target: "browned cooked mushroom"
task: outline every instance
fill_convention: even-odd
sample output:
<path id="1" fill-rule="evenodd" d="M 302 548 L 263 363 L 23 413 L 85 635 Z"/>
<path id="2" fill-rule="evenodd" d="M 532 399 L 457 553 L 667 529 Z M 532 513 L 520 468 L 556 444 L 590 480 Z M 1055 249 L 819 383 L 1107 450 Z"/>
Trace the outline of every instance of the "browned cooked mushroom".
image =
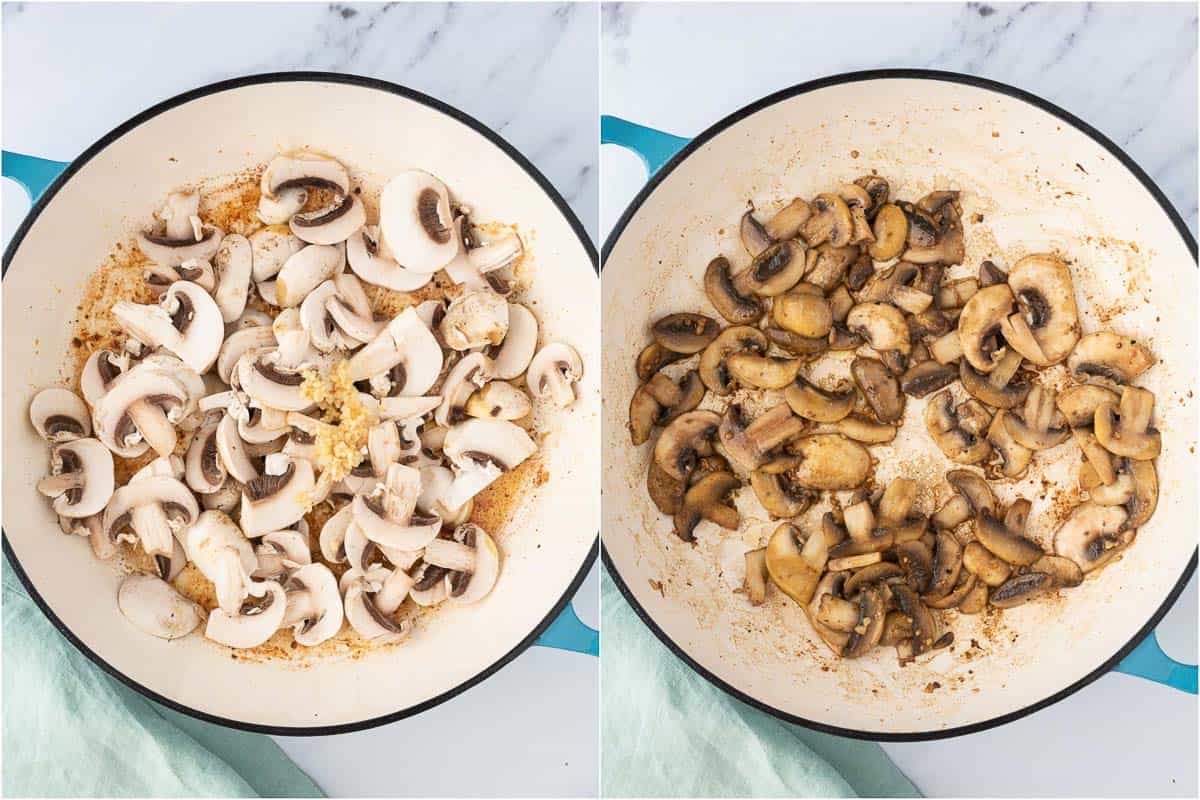
<path id="1" fill-rule="evenodd" d="M 687 354 L 674 352 L 662 346 L 656 342 L 652 342 L 640 351 L 636 364 L 636 372 L 639 379 L 644 382 L 650 380 L 662 367 L 688 357 Z"/>
<path id="2" fill-rule="evenodd" d="M 697 313 L 676 313 L 658 320 L 652 327 L 653 336 L 657 343 L 668 350 L 678 353 L 689 355 L 699 352 L 718 336 L 719 326 L 712 318 Z"/>
<path id="3" fill-rule="evenodd" d="M 735 325 L 747 325 L 758 321 L 764 312 L 763 305 L 756 297 L 740 294 L 735 287 L 730 272 L 730 264 L 726 258 L 719 256 L 711 261 L 706 270 L 704 278 L 704 287 L 709 300 L 723 318 Z"/>
<path id="4" fill-rule="evenodd" d="M 712 441 L 722 420 L 714 411 L 694 410 L 679 416 L 664 429 L 655 445 L 654 458 L 667 476 L 682 482 L 696 466 L 700 457 L 712 454 Z"/>
<path id="5" fill-rule="evenodd" d="M 1096 408 L 1094 419 L 1094 430 L 1096 438 L 1104 448 L 1115 455 L 1139 461 L 1154 459 L 1161 450 L 1161 436 L 1159 431 L 1150 426 L 1153 414 L 1155 397 L 1152 392 L 1127 385 L 1121 393 L 1119 409 L 1110 402 L 1104 402 Z"/>
<path id="6" fill-rule="evenodd" d="M 847 417 L 853 409 L 857 394 L 852 386 L 839 390 L 827 390 L 815 385 L 802 376 L 798 376 L 784 391 L 784 399 L 795 414 L 806 419 L 823 423 L 833 423 Z"/>
<path id="7" fill-rule="evenodd" d="M 801 278 L 806 270 L 805 246 L 796 240 L 787 240 L 770 246 L 756 257 L 750 266 L 734 278 L 733 285 L 737 293 L 743 295 L 752 293 L 761 297 L 772 297 L 783 293 L 792 288 Z"/>
<path id="8" fill-rule="evenodd" d="M 713 472 L 703 477 L 686 491 L 679 508 L 674 515 L 674 531 L 684 541 L 693 541 L 695 528 L 701 520 L 705 519 L 729 530 L 736 530 L 739 523 L 739 515 L 735 507 L 728 502 L 729 495 L 741 486 L 741 482 L 731 472 Z"/>
<path id="9" fill-rule="evenodd" d="M 899 382 L 887 369 L 880 360 L 867 357 L 856 357 L 850 368 L 851 376 L 875 416 L 880 422 L 889 423 L 897 422 L 903 416 L 905 405 L 905 397 L 900 390 Z"/>
<path id="10" fill-rule="evenodd" d="M 812 215 L 806 220 L 801 228 L 801 234 L 810 247 L 814 247 L 828 241 L 833 247 L 844 247 L 850 243 L 853 233 L 853 219 L 849 208 L 844 200 L 836 194 L 824 193 L 816 196 L 810 205 Z"/>
<path id="11" fill-rule="evenodd" d="M 718 438 L 728 458 L 743 469 L 749 471 L 758 468 L 765 460 L 768 453 L 785 442 L 798 436 L 805 430 L 806 424 L 804 420 L 794 415 L 785 403 L 774 406 L 752 422 L 746 419 L 744 411 L 740 404 L 734 403 L 728 407 L 719 424 Z"/>
<path id="12" fill-rule="evenodd" d="M 705 386 L 718 395 L 730 394 L 734 388 L 733 381 L 727 362 L 730 355 L 742 352 L 764 355 L 767 351 L 768 345 L 766 336 L 758 328 L 742 325 L 727 327 L 704 349 L 700 357 L 699 374 Z"/>
<path id="13" fill-rule="evenodd" d="M 696 370 L 690 370 L 677 381 L 661 373 L 657 373 L 634 393 L 630 408 L 630 429 L 633 445 L 639 445 L 648 440 L 654 426 L 666 424 L 681 414 L 695 409 L 703 399 L 705 389 Z"/>

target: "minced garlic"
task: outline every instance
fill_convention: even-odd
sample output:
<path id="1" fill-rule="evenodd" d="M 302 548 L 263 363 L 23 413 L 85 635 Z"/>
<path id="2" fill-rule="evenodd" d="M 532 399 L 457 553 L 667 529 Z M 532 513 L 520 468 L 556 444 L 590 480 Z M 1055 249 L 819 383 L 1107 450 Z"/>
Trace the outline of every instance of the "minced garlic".
<path id="1" fill-rule="evenodd" d="M 363 402 L 349 375 L 346 360 L 336 362 L 325 374 L 310 369 L 303 372 L 302 395 L 318 404 L 324 424 L 317 431 L 314 444 L 317 466 L 321 469 L 323 482 L 334 483 L 341 480 L 362 462 L 368 439 L 369 431 L 378 421 L 378 415 Z"/>

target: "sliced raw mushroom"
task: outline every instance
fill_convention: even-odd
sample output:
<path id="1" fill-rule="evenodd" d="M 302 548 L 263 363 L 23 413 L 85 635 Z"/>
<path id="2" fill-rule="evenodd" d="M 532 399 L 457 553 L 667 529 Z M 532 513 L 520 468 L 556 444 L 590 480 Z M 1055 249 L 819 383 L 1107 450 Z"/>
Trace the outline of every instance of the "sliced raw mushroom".
<path id="1" fill-rule="evenodd" d="M 925 412 L 925 423 L 931 437 L 945 456 L 958 463 L 967 464 L 979 463 L 991 455 L 992 447 L 984 436 L 980 435 L 983 431 L 972 431 L 964 427 L 960 414 L 965 404 L 955 407 L 953 397 L 949 390 L 944 390 L 928 401 Z"/>
<path id="2" fill-rule="evenodd" d="M 1158 456 L 1161 450 L 1161 436 L 1158 430 L 1151 427 L 1155 397 L 1151 391 L 1127 385 L 1122 391 L 1118 408 L 1110 402 L 1103 403 L 1095 410 L 1094 429 L 1096 438 L 1104 448 L 1115 455 L 1138 461 L 1148 461 Z"/>
<path id="3" fill-rule="evenodd" d="M 509 317 L 509 304 L 503 297 L 489 290 L 481 290 L 462 294 L 451 301 L 439 325 L 439 329 L 445 343 L 454 350 L 463 351 L 481 347 L 500 345 L 508 331 Z"/>
<path id="4" fill-rule="evenodd" d="M 160 576 L 168 576 L 175 535 L 195 523 L 199 515 L 199 509 L 194 496 L 184 484 L 175 478 L 163 475 L 132 481 L 114 492 L 104 512 L 103 527 L 105 534 L 111 539 L 117 539 L 127 529 L 132 529 L 146 554 L 154 560 Z"/>
<path id="5" fill-rule="evenodd" d="M 766 458 L 768 453 L 780 445 L 800 435 L 806 429 L 806 421 L 793 415 L 786 402 L 776 405 L 751 422 L 746 418 L 742 405 L 735 403 L 729 406 L 721 420 L 718 431 L 718 438 L 727 458 L 742 469 L 749 471 L 758 468 Z M 663 459 L 659 459 L 661 465 L 674 477 L 681 478 L 682 473 L 672 473 Z M 706 412 L 689 412 L 693 414 Z"/>
<path id="6" fill-rule="evenodd" d="M 320 284 L 342 271 L 345 265 L 345 248 L 341 245 L 328 245 L 310 244 L 287 258 L 274 280 L 275 305 L 286 308 L 299 306 L 308 295 Z"/>
<path id="7" fill-rule="evenodd" d="M 764 313 L 763 303 L 751 294 L 742 294 L 736 289 L 730 273 L 730 265 L 727 259 L 719 256 L 711 261 L 706 270 L 704 278 L 704 287 L 709 300 L 723 318 L 735 325 L 748 325 L 757 322 Z"/>
<path id="8" fill-rule="evenodd" d="M 759 329 L 750 326 L 743 325 L 727 327 L 709 344 L 704 348 L 699 361 L 699 375 L 705 386 L 718 395 L 730 394 L 735 389 L 728 363 L 729 356 L 738 353 L 750 353 L 762 355 L 767 352 L 768 344 L 767 339 Z"/>
<path id="9" fill-rule="evenodd" d="M 92 430 L 92 420 L 87 406 L 79 396 L 69 390 L 58 387 L 51 387 L 40 391 L 34 398 L 29 409 L 31 423 L 41 438 L 52 443 L 60 443 L 90 437 Z"/>
<path id="10" fill-rule="evenodd" d="M 1035 254 L 1023 258 L 1014 265 L 1008 275 L 1008 285 L 1020 309 L 1020 313 L 1007 318 L 1007 324 L 1015 331 L 1029 330 L 1037 347 L 1029 347 L 1027 338 L 1019 336 L 1009 339 L 1009 344 L 1020 351 L 1025 358 L 1040 366 L 1056 364 L 1066 359 L 1080 338 L 1080 326 L 1074 294 L 1074 286 L 1069 267 L 1060 259 L 1050 254 Z"/>
<path id="11" fill-rule="evenodd" d="M 838 390 L 827 390 L 815 385 L 802 376 L 798 376 L 784 391 L 784 398 L 791 410 L 799 417 L 821 423 L 834 423 L 847 417 L 853 410 L 857 395 L 853 386 Z"/>
<path id="12" fill-rule="evenodd" d="M 457 255 L 459 244 L 452 216 L 447 188 L 440 180 L 421 170 L 408 170 L 393 177 L 384 187 L 380 197 L 380 231 L 384 246 L 396 261 L 412 271 L 431 273 L 443 268 Z"/>
<path id="13" fill-rule="evenodd" d="M 283 585 L 286 598 L 286 611 L 279 627 L 292 627 L 295 641 L 304 646 L 314 646 L 331 638 L 340 630 L 344 618 L 342 600 L 335 577 L 328 567 L 318 562 L 301 566 L 290 573 Z"/>
<path id="14" fill-rule="evenodd" d="M 194 491 L 203 495 L 215 493 L 226 484 L 227 471 L 219 451 L 217 442 L 218 432 L 222 418 L 215 416 L 202 425 L 193 438 L 186 453 L 185 466 L 186 484 Z"/>
<path id="15" fill-rule="evenodd" d="M 97 438 L 116 455 L 126 458 L 139 456 L 151 447 L 162 456 L 174 452 L 177 440 L 176 425 L 192 411 L 193 403 L 185 385 L 171 374 L 148 363 L 141 363 L 114 380 L 108 392 L 100 398 L 93 410 L 93 427 Z"/>
<path id="16" fill-rule="evenodd" d="M 265 581 L 253 584 L 249 597 L 233 615 L 219 608 L 212 610 L 205 629 L 206 638 L 227 646 L 240 649 L 256 647 L 264 643 L 281 627 L 287 608 L 286 592 L 278 582 Z"/>
<path id="17" fill-rule="evenodd" d="M 113 315 L 124 330 L 143 344 L 153 347 L 164 347 L 176 355 L 197 373 L 204 374 L 215 362 L 224 337 L 224 325 L 221 312 L 213 298 L 197 284 L 179 280 L 168 288 L 157 305 L 143 305 L 124 300 L 118 301 L 112 308 Z"/>
<path id="18" fill-rule="evenodd" d="M 115 483 L 112 454 L 99 440 L 88 438 L 61 442 L 50 450 L 50 475 L 38 482 L 39 493 L 52 498 L 52 507 L 58 516 L 73 519 L 89 518 L 102 512 L 113 496 Z"/>
<path id="19" fill-rule="evenodd" d="M 254 232 L 248 238 L 251 248 L 252 271 L 251 275 L 254 282 L 260 284 L 275 278 L 289 258 L 306 247 L 305 242 L 292 234 L 286 227 L 270 226 Z"/>
<path id="20" fill-rule="evenodd" d="M 432 332 L 422 321 L 411 306 L 399 314 L 373 339 L 356 352 L 349 361 L 348 371 L 351 381 L 359 381 L 386 373 L 398 365 L 403 365 L 404 383 L 397 393 L 403 396 L 424 396 L 436 382 L 442 370 L 444 358 L 441 346 Z"/>
<path id="21" fill-rule="evenodd" d="M 452 427 L 446 435 L 443 450 L 455 469 L 454 483 L 442 497 L 442 501 L 448 508 L 458 508 L 493 482 L 504 472 L 515 469 L 536 451 L 536 446 L 525 431 L 513 423 L 502 420 L 471 418 Z"/>
<path id="22" fill-rule="evenodd" d="M 264 326 L 252 326 L 233 332 L 226 337 L 219 351 L 216 363 L 218 376 L 224 384 L 232 384 L 234 368 L 246 353 L 252 351 L 264 353 L 274 350 L 277 344 L 274 332 L 270 325 Z"/>
<path id="23" fill-rule="evenodd" d="M 526 371 L 535 353 L 538 335 L 538 323 L 531 311 L 522 304 L 508 303 L 508 331 L 501 344 L 491 354 L 497 379 L 506 380 L 514 379 Z"/>
<path id="24" fill-rule="evenodd" d="M 989 373 L 995 369 L 1006 353 L 1001 334 L 1001 321 L 1009 317 L 1013 304 L 1013 295 L 1007 284 L 999 284 L 979 290 L 966 302 L 958 319 L 957 331 L 959 343 L 966 361 L 980 373 Z"/>
<path id="25" fill-rule="evenodd" d="M 310 244 L 323 245 L 335 245 L 346 241 L 364 226 L 366 219 L 365 209 L 360 200 L 353 194 L 346 194 L 327 207 L 310 212 L 293 214 L 289 224 L 293 235 Z"/>
<path id="26" fill-rule="evenodd" d="M 472 604 L 482 599 L 494 588 L 499 572 L 499 552 L 494 542 L 484 529 L 475 524 L 465 523 L 456 528 L 451 539 L 437 538 L 427 544 L 422 559 L 428 564 L 449 570 L 446 579 L 449 598 L 459 604 Z"/>
<path id="27" fill-rule="evenodd" d="M 357 495 L 351 503 L 354 522 L 369 540 L 383 546 L 408 551 L 420 550 L 438 535 L 442 522 L 437 516 L 419 513 L 416 504 L 422 488 L 419 469 L 394 463 L 387 467 L 385 479 L 377 491 L 369 495 Z"/>
<path id="28" fill-rule="evenodd" d="M 254 538 L 271 531 L 284 529 L 301 519 L 314 500 L 315 479 L 312 464 L 306 460 L 293 458 L 282 453 L 276 453 L 266 457 L 263 474 L 245 483 L 241 502 L 240 523 L 247 536 Z"/>
<path id="29" fill-rule="evenodd" d="M 442 400 L 433 417 L 438 425 L 454 425 L 467 417 L 466 406 L 472 396 L 490 381 L 494 374 L 491 361 L 481 352 L 475 352 L 459 360 L 449 372 L 442 384 Z"/>
<path id="30" fill-rule="evenodd" d="M 850 367 L 851 376 L 873 414 L 880 423 L 896 423 L 903 417 L 905 406 L 905 395 L 901 392 L 899 382 L 880 360 L 868 357 L 856 357 Z"/>
<path id="31" fill-rule="evenodd" d="M 188 558 L 213 585 L 218 607 L 230 614 L 236 614 L 249 595 L 253 581 L 250 575 L 257 569 L 258 561 L 252 545 L 235 522 L 224 512 L 213 510 L 203 511 L 186 532 L 186 547 Z"/>
<path id="32" fill-rule="evenodd" d="M 407 627 L 382 611 L 377 604 L 377 591 L 382 590 L 382 581 L 373 586 L 367 579 L 365 575 L 359 574 L 347 585 L 343 601 L 345 617 L 359 636 L 369 640 L 383 643 L 398 640 L 407 633 Z M 444 586 L 444 580 L 438 580 L 438 586 Z"/>
<path id="33" fill-rule="evenodd" d="M 119 589 L 117 600 L 120 611 L 137 629 L 149 635 L 168 640 L 180 638 L 189 634 L 198 627 L 203 617 L 203 611 L 197 604 L 181 595 L 175 588 L 161 578 L 144 574 L 132 574 L 123 580 Z"/>
<path id="34" fill-rule="evenodd" d="M 761 297 L 774 297 L 787 291 L 798 283 L 806 270 L 806 249 L 798 240 L 787 240 L 772 245 L 758 255 L 748 268 L 738 274 L 733 280 L 734 291 L 741 296 L 752 294 Z"/>
<path id="35" fill-rule="evenodd" d="M 278 155 L 268 163 L 260 182 L 260 193 L 272 197 L 278 197 L 281 192 L 298 188 L 330 191 L 340 195 L 347 195 L 350 187 L 349 175 L 345 167 L 334 158 L 315 152 L 296 151 Z"/>
<path id="36" fill-rule="evenodd" d="M 1129 384 L 1155 363 L 1154 357 L 1147 348 L 1132 338 L 1124 337 L 1108 331 L 1089 333 L 1079 339 L 1068 359 L 1068 369 L 1077 380 L 1086 382 L 1092 379 L 1100 379 L 1119 386 Z"/>
<path id="37" fill-rule="evenodd" d="M 225 324 L 234 322 L 243 316 L 249 294 L 253 262 L 253 254 L 250 242 L 246 237 L 239 234 L 229 234 L 224 237 L 213 259 L 216 276 L 216 284 L 213 296 Z"/>
<path id="38" fill-rule="evenodd" d="M 187 235 L 177 238 L 166 233 L 142 232 L 137 235 L 137 243 L 139 248 L 150 260 L 163 267 L 176 268 L 189 261 L 207 261 L 214 256 L 224 233 L 214 226 L 206 224 L 200 225 L 200 234 L 196 235 L 190 223 Z"/>
<path id="39" fill-rule="evenodd" d="M 565 408 L 575 401 L 574 385 L 583 378 L 583 367 L 582 360 L 574 348 L 562 342 L 552 342 L 542 346 L 533 357 L 526 371 L 526 384 L 536 399 L 549 401 L 560 408 Z"/>
<path id="40" fill-rule="evenodd" d="M 346 260 L 351 270 L 363 281 L 395 291 L 406 292 L 414 291 L 423 287 L 433 279 L 434 272 L 420 272 L 406 268 L 384 253 L 380 245 L 379 226 L 367 225 L 352 233 L 346 240 Z"/>
<path id="41" fill-rule="evenodd" d="M 532 412 L 532 404 L 527 394 L 513 385 L 502 381 L 492 381 L 477 391 L 468 399 L 465 409 L 467 414 L 475 417 L 514 420 L 527 417 Z M 697 377 L 695 381 L 697 387 L 702 391 Z"/>
<path id="42" fill-rule="evenodd" d="M 265 534 L 254 549 L 257 567 L 251 574 L 255 579 L 281 580 L 298 567 L 313 563 L 307 531 L 287 529 Z"/>
<path id="43" fill-rule="evenodd" d="M 101 349 L 92 352 L 86 362 L 80 375 L 80 390 L 88 405 L 95 407 L 117 378 L 130 368 L 130 358 L 128 354 L 119 354 L 107 349 Z"/>

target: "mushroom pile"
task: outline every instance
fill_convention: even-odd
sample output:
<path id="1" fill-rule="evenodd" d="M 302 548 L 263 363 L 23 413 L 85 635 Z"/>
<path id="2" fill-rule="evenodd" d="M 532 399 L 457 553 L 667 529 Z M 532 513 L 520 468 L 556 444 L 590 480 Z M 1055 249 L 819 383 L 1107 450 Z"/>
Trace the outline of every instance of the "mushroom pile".
<path id="1" fill-rule="evenodd" d="M 440 179 L 416 169 L 395 176 L 382 188 L 378 225 L 373 225 L 345 166 L 331 157 L 291 152 L 272 159 L 262 174 L 257 228 L 247 236 L 224 232 L 201 219 L 199 191 L 172 192 L 155 227 L 137 236 L 156 303 L 115 302 L 110 312 L 126 335 L 124 346 L 92 352 L 79 376 L 80 395 L 56 386 L 37 393 L 30 407 L 31 424 L 50 445 L 50 474 L 36 488 L 50 499 L 64 531 L 88 537 L 96 557 L 110 559 L 124 540 L 136 546 L 150 566 L 125 578 L 116 597 L 121 611 L 140 631 L 169 640 L 186 635 L 204 623 L 205 637 L 233 648 L 255 647 L 287 628 L 298 645 L 315 646 L 339 633 L 345 620 L 362 638 L 389 642 L 406 632 L 401 605 L 470 604 L 485 598 L 498 579 L 502 559 L 492 535 L 471 521 L 475 496 L 537 452 L 529 430 L 535 400 L 560 409 L 573 403 L 583 364 L 567 343 L 539 343 L 539 322 L 528 308 L 509 299 L 510 283 L 501 273 L 523 255 L 521 239 L 511 233 L 484 242 Z M 210 612 L 179 590 L 177 579 L 189 562 L 210 585 L 216 602 Z M 376 313 L 364 284 L 399 294 L 404 310 L 390 318 Z M 408 294 L 436 280 L 446 299 L 417 303 Z M 319 531 L 310 531 L 306 515 L 322 504 L 331 513 Z M 118 487 L 116 459 L 141 467 Z"/>
<path id="2" fill-rule="evenodd" d="M 892 199 L 888 181 L 873 174 L 807 201 L 797 198 L 763 221 L 752 206 L 738 228 L 748 257 L 738 269 L 723 255 L 712 260 L 704 274 L 704 289 L 719 318 L 696 312 L 674 313 L 652 322 L 650 343 L 637 356 L 638 387 L 629 402 L 632 444 L 654 443 L 647 476 L 647 493 L 683 541 L 694 542 L 696 527 L 705 521 L 732 532 L 742 526 L 736 495 L 748 484 L 761 508 L 780 523 L 764 545 L 746 553 L 745 596 L 759 606 L 772 585 L 801 606 L 819 637 L 840 657 L 858 658 L 878 645 L 895 646 L 901 663 L 953 643 L 947 611 L 969 614 L 1014 607 L 1062 587 L 1076 586 L 1128 546 L 1156 508 L 1159 433 L 1153 426 L 1154 394 L 1131 383 L 1155 362 L 1143 344 L 1106 330 L 1082 335 L 1070 268 L 1055 255 L 1035 254 L 1019 259 L 1007 273 L 990 260 L 967 274 L 959 191 L 935 191 L 913 202 Z M 1037 454 L 1071 443 L 1078 447 L 1080 501 L 1052 535 L 1053 552 L 1047 552 L 1025 531 L 1032 504 L 1022 497 L 1003 508 L 988 483 L 1019 481 Z M 871 447 L 892 442 L 910 409 L 944 456 L 956 465 L 945 477 L 950 499 L 927 513 L 916 509 L 921 487 L 905 476 L 877 488 Z M 800 518 L 824 500 L 830 506 L 818 525 L 805 525 Z M 929 494 L 947 495 L 941 487 L 924 487 Z"/>

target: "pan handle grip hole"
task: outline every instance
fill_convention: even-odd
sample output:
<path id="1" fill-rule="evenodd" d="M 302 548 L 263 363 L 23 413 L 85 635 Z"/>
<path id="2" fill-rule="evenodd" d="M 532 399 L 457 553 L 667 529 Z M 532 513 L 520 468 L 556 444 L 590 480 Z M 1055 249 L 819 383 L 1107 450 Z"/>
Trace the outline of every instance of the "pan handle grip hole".
<path id="1" fill-rule="evenodd" d="M 1185 664 L 1174 660 L 1163 651 L 1158 642 L 1155 631 L 1151 631 L 1133 651 L 1116 666 L 1115 671 L 1150 680 L 1194 695 L 1197 694 L 1197 665 Z"/>
<path id="2" fill-rule="evenodd" d="M 656 172 L 689 143 L 689 139 L 670 134 L 617 117 L 609 115 L 601 115 L 601 144 L 614 144 L 634 152 L 642 161 L 647 171 L 648 177 L 653 176 Z"/>
<path id="3" fill-rule="evenodd" d="M 0 165 L 3 176 L 14 180 L 28 193 L 31 203 L 35 203 L 38 199 L 60 174 L 68 167 L 68 163 L 51 160 L 5 150 L 0 157 Z"/>

